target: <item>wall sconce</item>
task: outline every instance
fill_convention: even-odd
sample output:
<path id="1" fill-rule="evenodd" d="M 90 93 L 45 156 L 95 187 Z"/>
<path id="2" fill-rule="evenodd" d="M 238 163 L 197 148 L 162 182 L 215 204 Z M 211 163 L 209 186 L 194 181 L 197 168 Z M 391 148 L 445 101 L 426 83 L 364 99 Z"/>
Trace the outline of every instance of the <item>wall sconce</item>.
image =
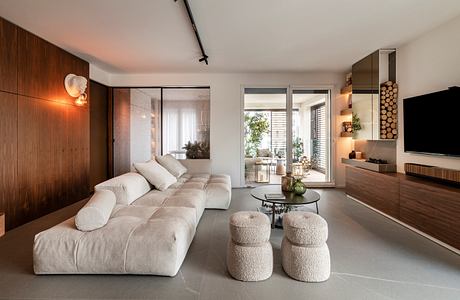
<path id="1" fill-rule="evenodd" d="M 72 97 L 76 98 L 75 100 L 75 104 L 81 106 L 85 105 L 87 102 L 87 95 L 85 91 L 86 91 L 87 85 L 87 80 L 86 78 L 82 76 L 78 76 L 74 74 L 69 74 L 65 77 L 64 82 L 65 88 L 68 94 Z"/>

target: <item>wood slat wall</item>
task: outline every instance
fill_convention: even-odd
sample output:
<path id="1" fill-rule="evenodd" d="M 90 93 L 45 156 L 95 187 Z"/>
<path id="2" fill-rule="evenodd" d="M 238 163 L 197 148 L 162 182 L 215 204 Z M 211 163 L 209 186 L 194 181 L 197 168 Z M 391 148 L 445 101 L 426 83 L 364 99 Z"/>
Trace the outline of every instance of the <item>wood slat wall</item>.
<path id="1" fill-rule="evenodd" d="M 89 110 L 87 106 L 79 107 L 74 105 L 74 99 L 69 96 L 65 90 L 63 82 L 66 75 L 72 73 L 89 78 L 89 64 L 65 51 L 1 18 L 0 19 L 0 138 L 0 172 L 0 210 L 5 212 L 7 231 L 29 221 L 82 199 L 88 196 L 89 158 Z"/>

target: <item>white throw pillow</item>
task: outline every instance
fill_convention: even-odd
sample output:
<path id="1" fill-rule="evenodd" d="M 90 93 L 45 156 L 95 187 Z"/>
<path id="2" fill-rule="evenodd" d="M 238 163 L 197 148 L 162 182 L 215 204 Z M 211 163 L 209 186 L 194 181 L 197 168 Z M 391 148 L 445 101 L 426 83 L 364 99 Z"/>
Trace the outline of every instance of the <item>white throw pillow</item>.
<path id="1" fill-rule="evenodd" d="M 179 162 L 176 158 L 169 154 L 164 155 L 156 157 L 156 159 L 160 165 L 161 165 L 168 170 L 171 174 L 177 178 L 178 178 L 187 172 L 187 168 Z"/>
<path id="2" fill-rule="evenodd" d="M 78 229 L 82 231 L 91 231 L 102 227 L 107 224 L 113 209 L 116 203 L 116 198 L 114 193 L 108 190 L 97 190 L 94 194 L 82 209 L 80 209 L 75 218 L 75 224 Z"/>
<path id="3" fill-rule="evenodd" d="M 151 160 L 151 161 L 144 163 L 134 163 L 134 166 L 139 173 L 143 176 L 154 186 L 159 190 L 162 191 L 166 190 L 169 186 L 177 182 L 177 179 L 163 167 L 155 161 Z"/>

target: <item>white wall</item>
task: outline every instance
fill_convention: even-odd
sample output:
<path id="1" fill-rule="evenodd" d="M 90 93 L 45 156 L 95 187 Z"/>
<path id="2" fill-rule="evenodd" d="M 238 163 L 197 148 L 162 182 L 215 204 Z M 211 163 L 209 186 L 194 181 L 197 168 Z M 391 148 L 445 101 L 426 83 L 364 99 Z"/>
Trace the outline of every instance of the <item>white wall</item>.
<path id="1" fill-rule="evenodd" d="M 160 73 L 156 74 L 134 74 L 130 75 L 118 74 L 110 74 L 110 86 L 185 86 L 189 85 L 211 86 L 211 154 L 213 173 L 227 173 L 231 175 L 233 186 L 239 186 L 242 182 L 242 164 L 240 155 L 241 139 L 241 119 L 242 113 L 241 90 L 242 86 L 272 86 L 289 85 L 313 87 L 333 86 L 332 101 L 335 104 L 336 96 L 344 80 L 344 75 L 340 73 L 289 73 L 285 74 L 277 73 L 257 73 L 245 74 L 229 73 L 225 74 L 213 73 L 204 74 L 182 73 Z M 333 162 L 337 169 L 336 183 L 342 187 L 344 183 L 343 167 L 339 162 L 339 157 L 334 157 Z M 338 135 L 335 117 L 332 128 L 334 137 Z M 342 107 L 334 105 L 333 111 L 337 115 Z M 332 145 L 335 151 L 335 138 Z M 350 152 L 347 148 L 345 152 Z"/>
<path id="2" fill-rule="evenodd" d="M 404 98 L 446 89 L 451 86 L 460 86 L 460 16 L 449 22 L 427 33 L 397 49 L 397 79 L 400 91 L 399 98 L 399 127 L 400 137 L 397 142 L 397 158 L 398 172 L 404 172 L 404 163 L 409 162 L 443 167 L 456 169 L 460 169 L 460 158 L 451 158 L 404 153 L 403 136 L 403 119 L 402 104 Z M 460 131 L 457 137 L 452 138 L 460 138 Z M 426 141 L 429 142 L 429 136 Z"/>

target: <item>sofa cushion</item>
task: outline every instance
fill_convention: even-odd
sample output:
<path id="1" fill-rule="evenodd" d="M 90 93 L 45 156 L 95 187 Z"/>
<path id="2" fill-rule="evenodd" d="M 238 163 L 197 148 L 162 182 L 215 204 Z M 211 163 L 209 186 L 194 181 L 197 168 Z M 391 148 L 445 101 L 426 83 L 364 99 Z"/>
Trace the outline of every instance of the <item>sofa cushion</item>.
<path id="1" fill-rule="evenodd" d="M 169 186 L 177 182 L 177 179 L 163 167 L 155 161 L 151 160 L 151 161 L 144 163 L 134 163 L 134 167 L 154 186 L 159 190 L 162 191 L 166 190 Z"/>
<path id="2" fill-rule="evenodd" d="M 131 172 L 113 178 L 103 182 L 95 186 L 95 191 L 102 190 L 108 190 L 112 191 L 115 195 L 117 204 L 128 205 L 137 199 L 151 190 L 151 187 L 146 179 L 141 175 L 137 173 Z"/>
<path id="3" fill-rule="evenodd" d="M 177 178 L 181 176 L 187 172 L 187 168 L 179 162 L 176 158 L 169 154 L 164 155 L 156 157 L 156 159 L 160 165 L 161 165 L 166 169 L 174 176 Z"/>
<path id="4" fill-rule="evenodd" d="M 229 207 L 231 200 L 231 181 L 229 175 L 212 175 L 209 180 L 205 188 L 206 192 L 206 198 L 207 200 L 206 204 L 206 208 L 219 209 L 226 209 Z"/>
<path id="5" fill-rule="evenodd" d="M 75 218 L 75 224 L 78 229 L 82 231 L 91 231 L 102 227 L 106 225 L 111 215 L 113 209 L 116 203 L 116 199 L 115 195 L 112 191 L 108 190 L 98 190 L 90 199 L 82 209 L 80 209 Z"/>

